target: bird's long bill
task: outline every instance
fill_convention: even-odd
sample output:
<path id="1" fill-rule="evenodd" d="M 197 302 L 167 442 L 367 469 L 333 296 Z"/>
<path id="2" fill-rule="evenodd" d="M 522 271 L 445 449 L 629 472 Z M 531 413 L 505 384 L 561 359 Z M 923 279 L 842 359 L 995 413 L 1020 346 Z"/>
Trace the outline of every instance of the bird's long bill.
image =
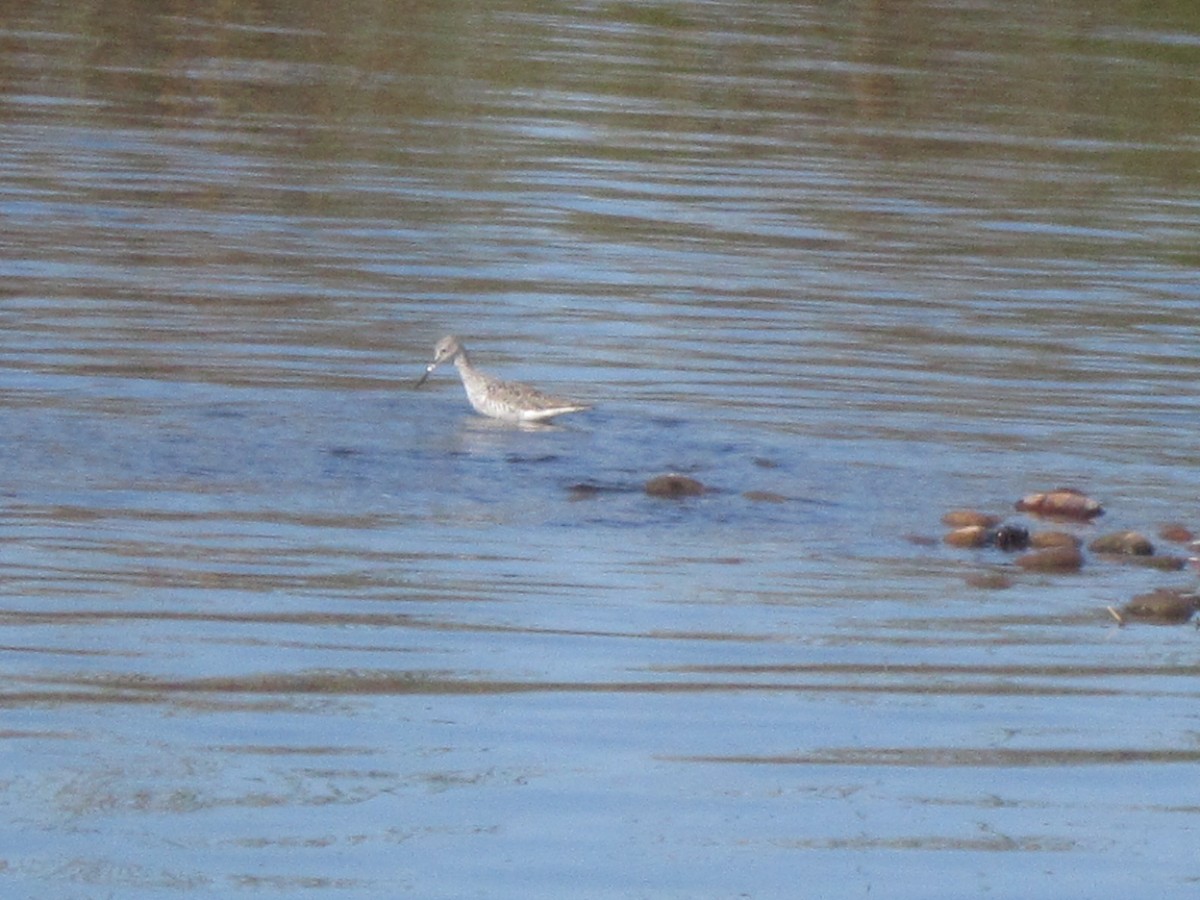
<path id="1" fill-rule="evenodd" d="M 436 367 L 436 363 L 428 365 L 424 373 L 416 383 L 414 389 L 421 387 L 425 382 Z"/>

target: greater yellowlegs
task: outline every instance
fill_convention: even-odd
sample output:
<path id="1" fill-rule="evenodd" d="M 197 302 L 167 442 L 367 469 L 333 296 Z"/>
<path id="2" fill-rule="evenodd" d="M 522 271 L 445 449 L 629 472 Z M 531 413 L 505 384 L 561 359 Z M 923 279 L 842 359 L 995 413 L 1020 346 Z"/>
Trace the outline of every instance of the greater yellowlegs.
<path id="1" fill-rule="evenodd" d="M 548 395 L 522 383 L 501 380 L 480 371 L 472 366 L 465 347 L 458 336 L 448 335 L 436 343 L 434 358 L 415 386 L 419 387 L 440 364 L 452 361 L 457 369 L 472 407 L 482 415 L 513 422 L 541 422 L 563 414 L 590 409 L 588 405 L 558 397 Z"/>

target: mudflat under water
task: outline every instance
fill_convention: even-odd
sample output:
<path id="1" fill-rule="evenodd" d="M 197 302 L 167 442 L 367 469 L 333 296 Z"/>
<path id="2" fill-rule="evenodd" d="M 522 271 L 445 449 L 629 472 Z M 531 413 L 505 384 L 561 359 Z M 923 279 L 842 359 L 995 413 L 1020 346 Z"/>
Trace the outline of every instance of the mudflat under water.
<path id="1" fill-rule="evenodd" d="M 1068 483 L 1097 497 L 1108 512 L 1074 534 L 1138 528 L 1165 554 L 1188 555 L 1156 536 L 1168 521 L 1199 530 L 1200 147 L 1200 15 L 1188 4 L 876 3 L 537 4 L 258 3 L 201 10 L 161 4 L 24 4 L 0 14 L 0 209 L 7 239 L 0 243 L 0 753 L 0 892 L 6 897 L 1070 897 L 1192 897 L 1199 881 L 1200 639 L 1194 626 L 1119 625 L 1108 610 L 1154 587 L 1192 588 L 1195 576 L 1090 555 L 1078 574 L 1024 573 L 1005 552 L 943 546 L 941 513 L 969 505 L 1039 528 L 1012 506 L 1025 493 Z M 413 390 L 437 338 L 460 332 L 480 368 L 595 404 L 551 428 L 519 428 L 475 417 L 449 367 Z M 664 501 L 642 492 L 647 477 L 683 472 L 709 487 L 702 497 Z"/>

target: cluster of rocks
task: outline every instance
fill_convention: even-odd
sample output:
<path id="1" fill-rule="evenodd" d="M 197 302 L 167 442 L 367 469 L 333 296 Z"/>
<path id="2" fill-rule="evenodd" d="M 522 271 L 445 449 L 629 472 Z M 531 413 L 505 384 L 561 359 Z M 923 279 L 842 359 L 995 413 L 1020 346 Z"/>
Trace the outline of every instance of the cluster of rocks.
<path id="1" fill-rule="evenodd" d="M 1085 565 L 1084 541 L 1066 528 L 1029 529 L 1022 525 L 1007 522 L 1000 516 L 969 509 L 959 509 L 947 513 L 941 521 L 951 529 L 943 538 L 945 544 L 967 548 L 994 547 L 1003 551 L 1020 553 L 1013 562 L 1023 570 L 1047 573 L 1076 572 Z M 1190 559 L 1186 556 L 1158 553 L 1152 541 L 1140 532 L 1124 530 L 1105 533 L 1087 543 L 1086 550 L 1100 559 L 1146 566 L 1164 571 L 1174 571 L 1184 568 Z M 1109 607 L 1109 612 L 1119 624 L 1134 620 L 1173 624 L 1188 621 L 1200 606 L 1200 594 L 1163 588 L 1136 596 L 1122 608 Z M 1064 525 L 1088 523 L 1105 513 L 1101 504 L 1076 489 L 1059 488 L 1028 495 L 1015 503 L 1016 511 Z M 1195 540 L 1193 534 L 1183 525 L 1169 524 L 1159 529 L 1159 537 L 1171 543 L 1190 544 Z"/>
<path id="2" fill-rule="evenodd" d="M 945 544 L 963 548 L 993 548 L 1015 554 L 1014 564 L 1024 571 L 1045 573 L 1068 573 L 1080 571 L 1089 556 L 1109 562 L 1134 564 L 1164 571 L 1176 571 L 1184 568 L 1192 557 L 1158 552 L 1153 542 L 1139 531 L 1125 530 L 1103 533 L 1085 544 L 1069 527 L 1090 523 L 1106 512 L 1098 501 L 1073 488 L 1059 488 L 1027 495 L 1016 502 L 1015 510 L 1039 520 L 1056 523 L 1061 527 L 1029 528 L 1022 524 L 1005 521 L 1003 516 L 971 509 L 955 509 L 942 516 L 942 521 L 950 530 L 942 537 Z M 1135 596 L 1122 608 L 1108 607 L 1109 612 L 1120 626 L 1131 620 L 1170 624 L 1187 623 L 1200 608 L 1200 593 L 1163 588 Z M 701 496 L 713 490 L 692 476 L 671 472 L 650 478 L 641 486 L 647 495 L 672 500 Z M 1157 534 L 1162 540 L 1200 550 L 1200 544 L 1184 525 L 1164 525 Z M 1007 576 L 995 573 L 972 579 L 972 583 L 988 587 L 1005 587 L 1012 582 Z M 771 492 L 747 491 L 742 496 L 754 501 L 781 502 L 787 499 Z M 604 489 L 588 482 L 570 486 L 575 497 L 588 496 Z"/>

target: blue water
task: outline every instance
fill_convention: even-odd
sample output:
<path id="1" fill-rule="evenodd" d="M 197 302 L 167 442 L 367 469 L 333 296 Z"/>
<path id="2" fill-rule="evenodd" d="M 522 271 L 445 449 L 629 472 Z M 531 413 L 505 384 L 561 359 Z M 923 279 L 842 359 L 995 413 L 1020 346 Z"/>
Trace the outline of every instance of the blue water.
<path id="1" fill-rule="evenodd" d="M 116 6 L 81 18 L 53 2 L 0 16 L 6 120 L 0 205 L 11 239 L 0 246 L 0 644 L 3 675 L 0 886 L 5 897 L 861 897 L 1185 897 L 1195 892 L 1196 627 L 1117 623 L 1108 610 L 1153 587 L 1194 587 L 1195 575 L 1088 557 L 1079 574 L 1026 574 L 1004 552 L 945 547 L 941 514 L 970 505 L 1039 529 L 1012 506 L 1026 492 L 1067 484 L 1089 491 L 1108 512 L 1073 533 L 1142 529 L 1165 555 L 1192 552 L 1157 537 L 1168 521 L 1197 528 L 1197 159 L 1191 134 L 1198 22 L 1187 11 L 949 4 L 841 6 L 729 3 L 544 9 L 295 4 L 175 15 Z M 451 369 L 414 388 L 439 336 L 462 333 L 480 368 L 595 404 L 547 429 L 517 428 L 474 416 Z M 646 496 L 646 479 L 669 471 L 700 479 L 707 492 L 681 501 Z"/>

